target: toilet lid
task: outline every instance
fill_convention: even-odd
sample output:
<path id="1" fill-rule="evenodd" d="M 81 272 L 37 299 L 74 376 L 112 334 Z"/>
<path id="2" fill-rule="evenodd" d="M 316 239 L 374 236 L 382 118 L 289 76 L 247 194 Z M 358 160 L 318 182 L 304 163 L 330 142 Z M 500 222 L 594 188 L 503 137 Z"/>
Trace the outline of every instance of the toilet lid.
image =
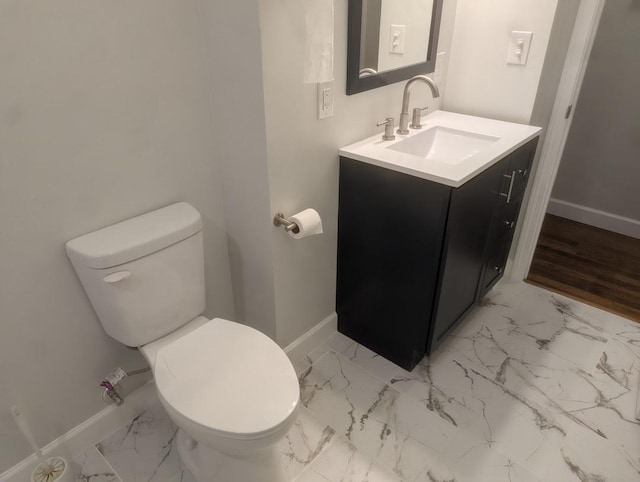
<path id="1" fill-rule="evenodd" d="M 156 357 L 154 374 L 158 390 L 167 403 L 184 416 L 210 429 L 225 432 L 234 437 L 250 436 L 270 431 L 285 422 L 297 406 L 299 398 L 299 386 L 295 372 L 287 356 L 278 345 L 265 335 L 250 327 L 222 319 L 214 319 L 159 350 Z"/>

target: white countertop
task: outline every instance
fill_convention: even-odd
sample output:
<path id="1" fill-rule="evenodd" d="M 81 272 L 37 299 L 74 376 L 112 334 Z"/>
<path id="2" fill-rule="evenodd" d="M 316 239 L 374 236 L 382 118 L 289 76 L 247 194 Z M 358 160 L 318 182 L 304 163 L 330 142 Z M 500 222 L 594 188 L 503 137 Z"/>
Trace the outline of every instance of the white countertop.
<path id="1" fill-rule="evenodd" d="M 422 118 L 422 129 L 410 129 L 410 133 L 406 135 L 395 134 L 397 139 L 390 141 L 383 141 L 380 133 L 340 149 L 338 153 L 342 156 L 443 184 L 453 187 L 458 187 L 537 136 L 542 128 L 443 111 L 435 111 Z M 499 138 L 456 165 L 426 159 L 426 158 L 394 150 L 388 148 L 436 126 Z"/>

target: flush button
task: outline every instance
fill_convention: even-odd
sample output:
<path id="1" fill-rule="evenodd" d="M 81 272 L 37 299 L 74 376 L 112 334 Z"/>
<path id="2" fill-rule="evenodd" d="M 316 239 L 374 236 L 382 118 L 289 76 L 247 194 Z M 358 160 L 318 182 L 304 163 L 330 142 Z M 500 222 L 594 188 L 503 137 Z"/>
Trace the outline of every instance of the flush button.
<path id="1" fill-rule="evenodd" d="M 131 276 L 131 272 L 129 271 L 121 271 L 113 273 L 112 273 L 104 277 L 103 280 L 107 283 L 116 283 L 127 279 Z"/>

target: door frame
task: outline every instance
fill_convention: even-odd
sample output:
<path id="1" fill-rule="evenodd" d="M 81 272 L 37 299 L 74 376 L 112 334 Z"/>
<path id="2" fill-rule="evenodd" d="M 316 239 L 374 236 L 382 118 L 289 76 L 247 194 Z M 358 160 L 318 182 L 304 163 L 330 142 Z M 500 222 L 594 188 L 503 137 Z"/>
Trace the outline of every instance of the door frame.
<path id="1" fill-rule="evenodd" d="M 512 280 L 525 280 L 528 274 L 534 254 L 568 135 L 580 91 L 604 6 L 606 0 L 581 0 L 555 100 L 547 133 L 536 172 L 531 192 L 509 276 Z M 566 114 L 569 106 L 573 106 L 572 112 L 567 118 Z"/>

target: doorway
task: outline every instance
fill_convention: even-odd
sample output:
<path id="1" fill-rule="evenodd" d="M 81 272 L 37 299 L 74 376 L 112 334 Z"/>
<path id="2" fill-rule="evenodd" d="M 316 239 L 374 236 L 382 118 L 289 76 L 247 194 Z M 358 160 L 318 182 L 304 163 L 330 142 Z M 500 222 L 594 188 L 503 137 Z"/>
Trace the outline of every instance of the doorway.
<path id="1" fill-rule="evenodd" d="M 640 174 L 640 98 L 636 87 L 640 73 L 640 3 L 633 0 L 607 2 L 604 7 L 566 143 L 527 280 L 533 283 L 640 322 L 640 190 L 637 185 Z"/>

